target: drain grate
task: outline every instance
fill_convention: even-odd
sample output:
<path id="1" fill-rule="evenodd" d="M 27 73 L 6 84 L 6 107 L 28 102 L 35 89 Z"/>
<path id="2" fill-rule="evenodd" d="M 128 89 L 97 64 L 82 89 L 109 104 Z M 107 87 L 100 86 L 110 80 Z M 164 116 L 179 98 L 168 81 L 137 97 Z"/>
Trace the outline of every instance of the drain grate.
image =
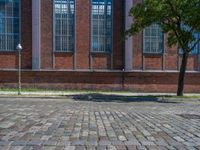
<path id="1" fill-rule="evenodd" d="M 179 116 L 186 119 L 200 119 L 200 115 L 194 114 L 181 114 L 177 115 Z"/>

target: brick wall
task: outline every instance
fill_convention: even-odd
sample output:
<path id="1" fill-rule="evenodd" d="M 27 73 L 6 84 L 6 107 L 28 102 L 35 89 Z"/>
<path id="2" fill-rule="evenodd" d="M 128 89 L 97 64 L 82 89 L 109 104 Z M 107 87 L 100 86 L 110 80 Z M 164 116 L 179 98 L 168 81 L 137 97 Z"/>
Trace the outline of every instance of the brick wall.
<path id="1" fill-rule="evenodd" d="M 0 68 L 8 68 L 6 69 L 16 68 L 17 67 L 17 63 L 18 59 L 17 54 L 16 52 L 0 52 Z"/>
<path id="2" fill-rule="evenodd" d="M 90 0 L 76 0 L 76 53 L 53 53 L 53 0 L 42 0 L 41 3 L 41 69 L 73 69 L 75 65 L 76 69 L 89 69 L 90 67 L 93 69 L 111 69 L 122 70 L 124 67 L 124 42 L 122 36 L 124 25 L 124 6 L 123 4 L 124 0 L 113 0 L 113 54 L 94 54 L 90 55 Z M 181 57 L 178 57 L 177 52 L 177 47 L 168 48 L 167 43 L 167 33 L 165 36 L 165 51 L 164 58 L 162 58 L 162 55 L 143 55 L 142 52 L 143 36 L 141 32 L 133 37 L 133 69 L 137 70 L 141 70 L 143 68 L 147 70 L 161 70 L 163 66 L 163 68 L 167 70 L 176 70 L 179 68 Z M 32 18 L 31 20 L 32 12 L 32 6 L 31 0 L 22 0 L 22 43 L 23 47 L 22 56 L 22 67 L 25 69 L 32 69 Z M 5 68 L 9 69 L 17 67 L 18 59 L 16 52 L 0 52 L 0 68 Z M 198 70 L 199 67 L 198 62 L 200 61 L 197 56 L 190 56 L 188 63 L 188 70 Z M 133 0 L 134 4 L 141 2 L 143 0 Z M 164 60 L 162 65 L 162 59 Z"/>
<path id="3" fill-rule="evenodd" d="M 41 36 L 42 42 L 41 40 L 42 45 L 41 51 L 42 69 L 48 69 L 53 68 L 54 65 L 56 69 L 71 69 L 75 66 L 76 69 L 89 69 L 91 66 L 91 69 L 111 69 L 111 66 L 113 66 L 113 69 L 123 69 L 123 41 L 122 37 L 123 29 L 123 0 L 113 0 L 113 10 L 114 8 L 113 17 L 113 44 L 114 42 L 113 49 L 113 54 L 90 54 L 90 0 L 76 0 L 76 28 L 75 32 L 76 36 L 76 54 L 74 57 L 74 53 L 67 54 L 63 53 L 53 53 L 53 17 L 52 0 L 43 0 L 42 3 Z"/>
<path id="4" fill-rule="evenodd" d="M 95 69 L 110 69 L 111 67 L 111 65 L 112 61 L 111 63 L 112 58 L 110 57 L 113 57 L 109 54 L 93 54 L 92 57 L 92 68 Z"/>
<path id="5" fill-rule="evenodd" d="M 90 0 L 76 0 L 76 68 L 79 69 L 89 69 L 90 59 L 89 55 L 90 49 Z"/>
<path id="6" fill-rule="evenodd" d="M 64 71 L 22 71 L 22 86 L 23 88 L 27 87 L 49 89 L 84 89 L 115 90 L 127 90 L 135 92 L 176 92 L 178 76 L 178 72 L 104 72 L 100 72 Z M 200 73 L 187 73 L 186 77 L 185 86 L 185 92 L 200 92 Z M 14 71 L 0 71 L 0 87 L 16 87 L 17 77 L 17 72 L 13 70 Z"/>
<path id="7" fill-rule="evenodd" d="M 44 69 L 49 69 L 53 68 L 53 1 L 51 0 L 41 0 L 41 68 Z"/>
<path id="8" fill-rule="evenodd" d="M 22 67 L 27 69 L 31 69 L 32 67 L 32 1 L 30 0 L 22 0 L 21 2 L 22 4 L 21 9 L 22 7 L 21 17 L 22 17 L 21 22 L 21 26 L 22 44 L 23 48 L 22 55 Z"/>
<path id="9" fill-rule="evenodd" d="M 58 52 L 60 53 L 55 53 L 54 57 L 55 56 L 54 60 L 55 64 L 55 69 L 73 69 L 73 59 L 74 61 L 73 53 L 66 53 Z"/>
<path id="10" fill-rule="evenodd" d="M 123 24 L 124 18 L 124 6 L 123 4 L 124 0 L 114 0 L 113 3 L 113 69 L 121 69 L 125 66 L 123 66 L 124 53 L 124 49 L 123 51 L 124 46 L 123 41 L 124 41 L 123 37 L 123 33 L 124 23 Z"/>

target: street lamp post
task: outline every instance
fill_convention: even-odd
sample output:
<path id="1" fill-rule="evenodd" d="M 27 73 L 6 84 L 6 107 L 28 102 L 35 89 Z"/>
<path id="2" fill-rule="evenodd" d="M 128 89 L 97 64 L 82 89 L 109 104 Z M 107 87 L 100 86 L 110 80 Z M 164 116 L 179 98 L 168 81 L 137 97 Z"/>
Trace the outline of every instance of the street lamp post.
<path id="1" fill-rule="evenodd" d="M 18 95 L 21 95 L 21 54 L 22 48 L 21 44 L 18 44 L 16 48 L 18 52 Z"/>

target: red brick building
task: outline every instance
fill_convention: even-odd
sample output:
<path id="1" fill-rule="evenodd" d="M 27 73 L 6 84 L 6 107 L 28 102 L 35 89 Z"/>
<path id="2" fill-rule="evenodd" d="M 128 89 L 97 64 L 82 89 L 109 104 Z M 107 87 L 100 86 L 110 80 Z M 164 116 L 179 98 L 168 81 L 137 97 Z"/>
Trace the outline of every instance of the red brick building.
<path id="1" fill-rule="evenodd" d="M 128 15 L 129 9 L 135 4 L 143 0 L 19 0 L 17 1 L 3 0 L 0 3 L 0 87 L 12 86 L 16 86 L 18 59 L 18 54 L 15 49 L 17 43 L 21 43 L 23 47 L 22 54 L 22 86 L 29 87 L 84 89 L 120 89 L 147 92 L 175 92 L 176 88 L 178 72 L 180 65 L 181 55 L 176 46 L 170 49 L 167 45 L 167 34 L 163 35 L 162 32 L 157 25 L 153 25 L 137 35 L 124 40 L 122 35 L 125 29 L 129 27 L 133 20 Z M 192 53 L 189 60 L 187 77 L 186 78 L 186 91 L 191 92 L 200 92 L 200 83 L 198 79 L 200 75 L 198 72 L 200 68 L 200 62 L 199 45 L 196 51 Z"/>

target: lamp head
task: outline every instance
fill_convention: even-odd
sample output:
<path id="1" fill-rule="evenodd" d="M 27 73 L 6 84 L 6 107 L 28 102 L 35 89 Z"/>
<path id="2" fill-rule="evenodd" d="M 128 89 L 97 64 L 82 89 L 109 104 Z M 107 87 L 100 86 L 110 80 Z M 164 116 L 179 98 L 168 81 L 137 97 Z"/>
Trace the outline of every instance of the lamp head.
<path id="1" fill-rule="evenodd" d="M 16 48 L 19 52 L 20 51 L 23 49 L 21 45 L 22 44 L 18 44 Z"/>

